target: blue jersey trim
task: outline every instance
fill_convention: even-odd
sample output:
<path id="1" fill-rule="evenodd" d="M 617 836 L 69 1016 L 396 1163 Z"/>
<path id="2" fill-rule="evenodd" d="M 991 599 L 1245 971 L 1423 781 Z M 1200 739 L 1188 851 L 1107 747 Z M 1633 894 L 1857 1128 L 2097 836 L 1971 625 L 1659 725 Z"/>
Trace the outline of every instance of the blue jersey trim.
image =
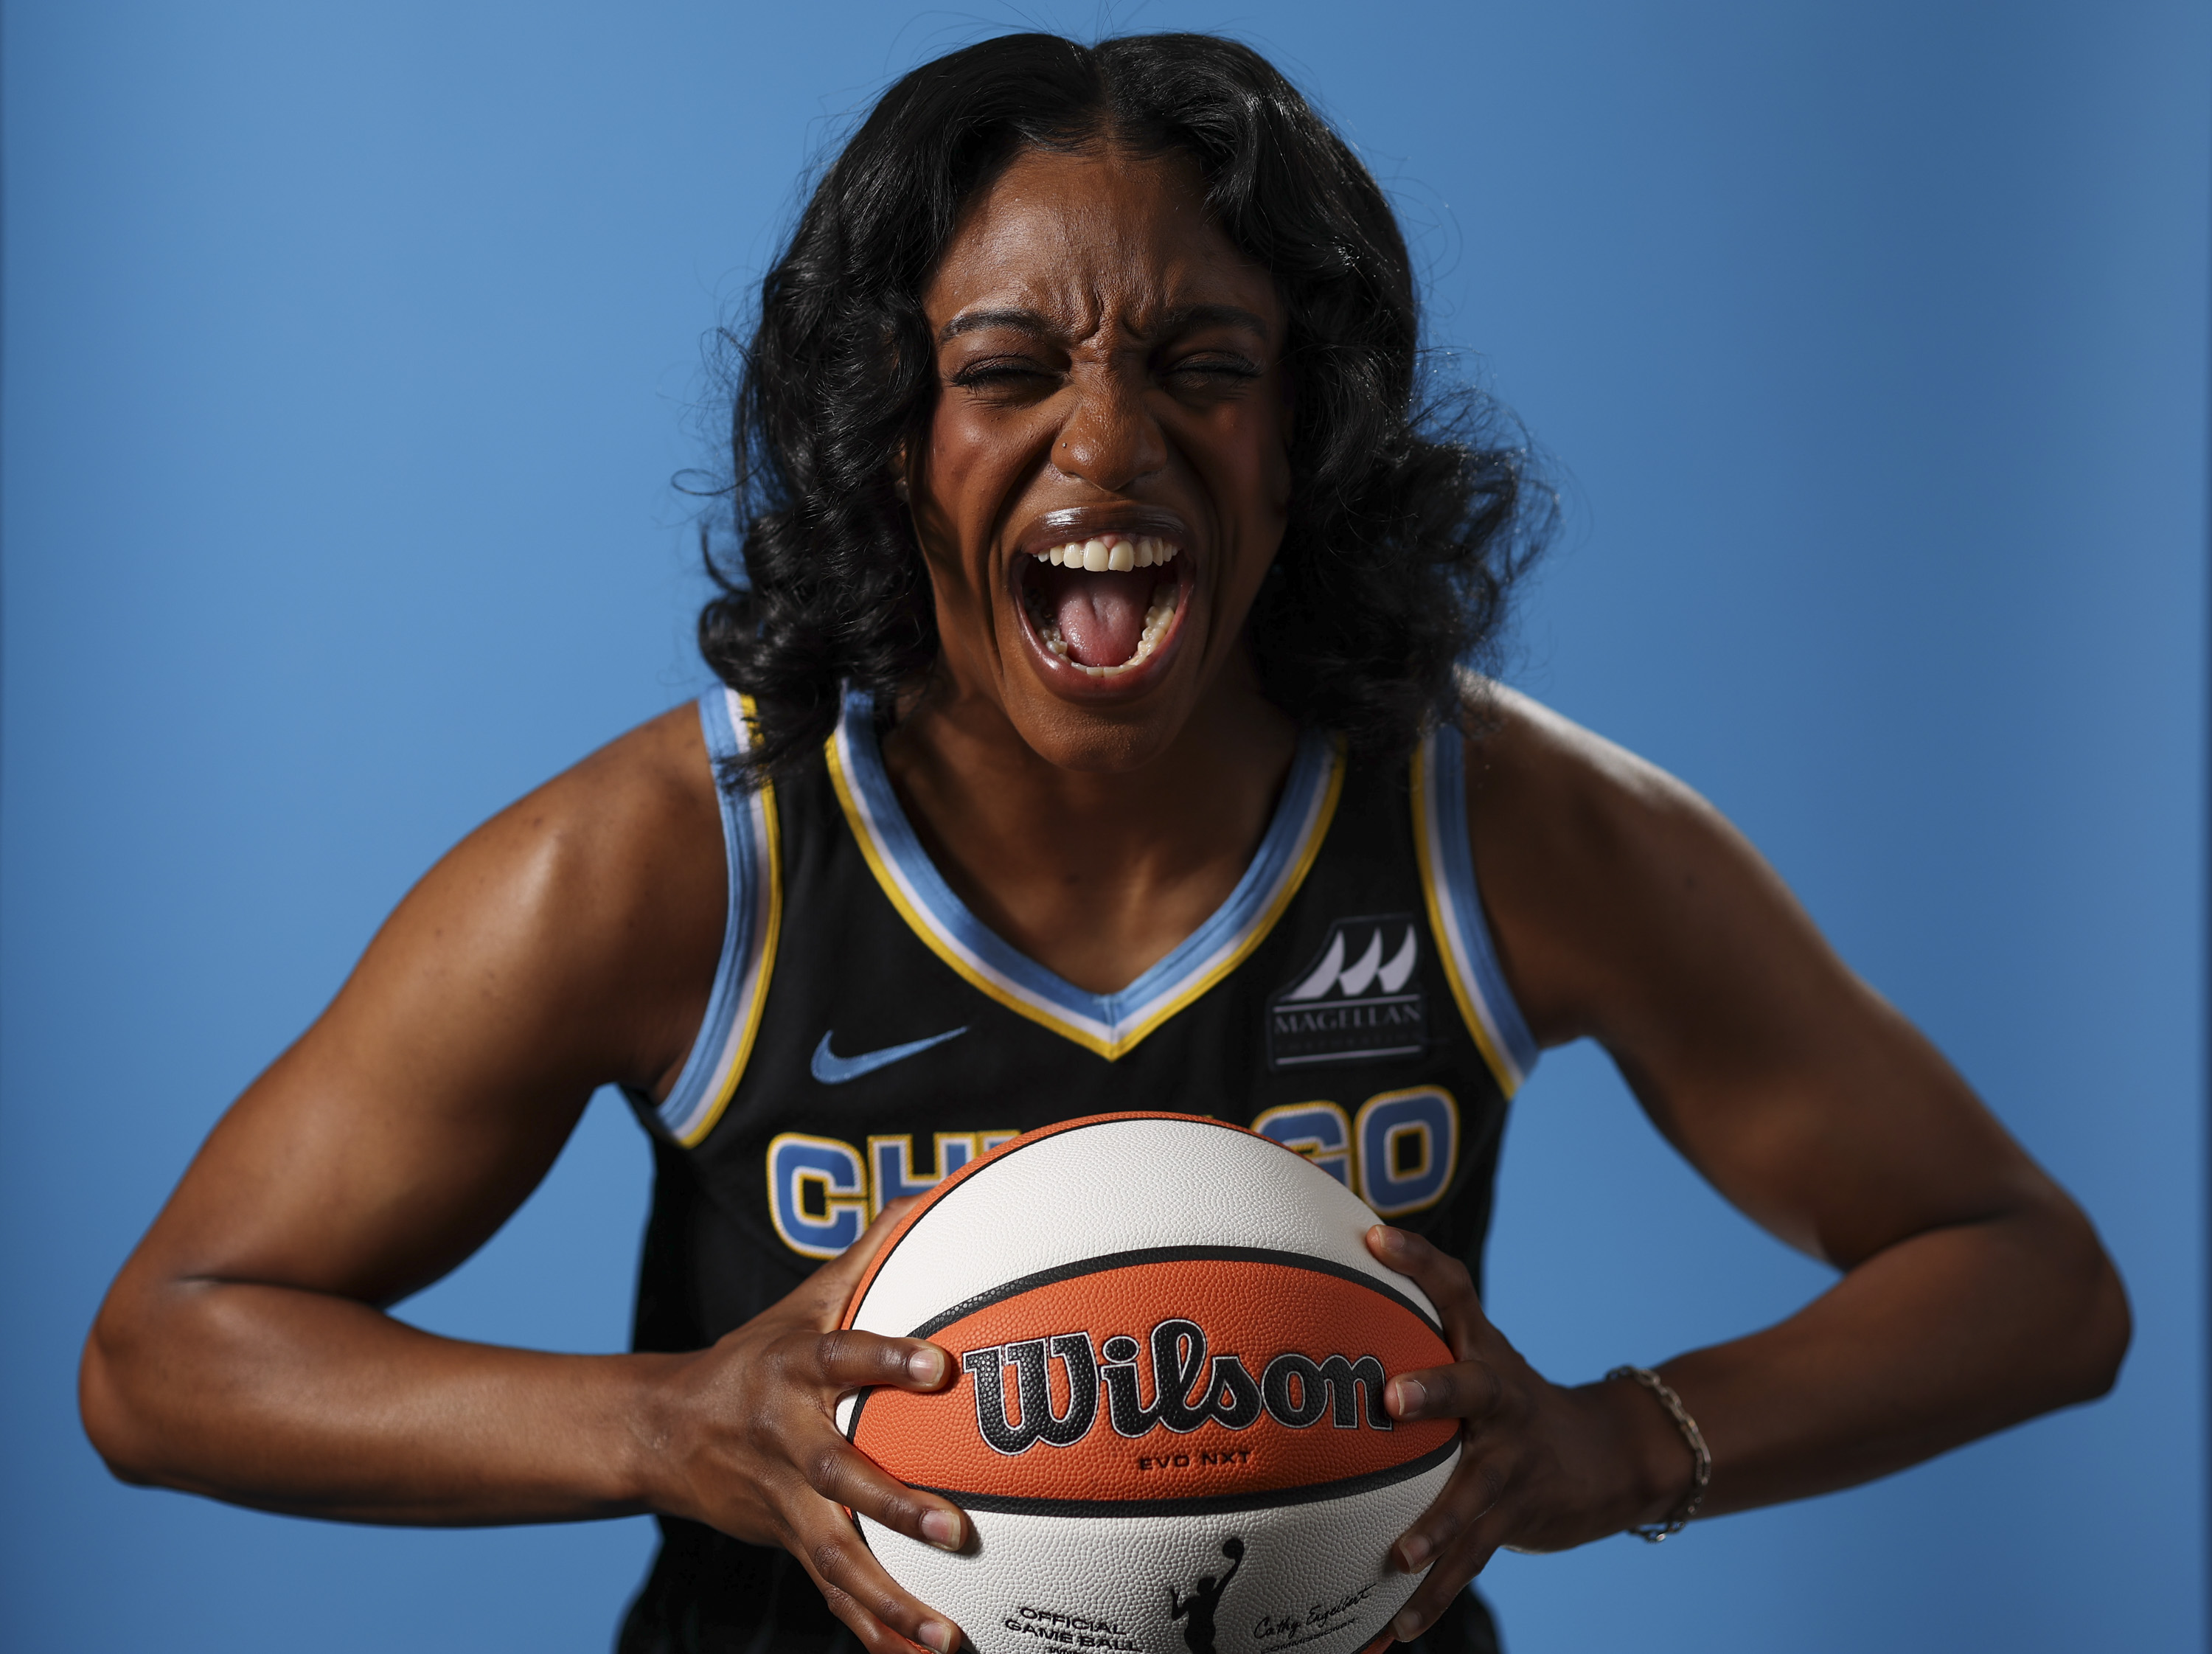
<path id="1" fill-rule="evenodd" d="M 1431 903 L 1432 927 L 1438 932 L 1462 1012 L 1509 1098 L 1538 1062 L 1540 1049 L 1505 981 L 1485 917 L 1472 859 L 1467 812 L 1463 735 L 1455 727 L 1445 726 L 1425 737 L 1415 761 L 1415 803 L 1425 881 Z"/>
<path id="2" fill-rule="evenodd" d="M 1110 1058 L 1117 1056 L 1233 970 L 1267 932 L 1302 880 L 1324 836 L 1343 781 L 1341 745 L 1311 732 L 1302 734 L 1274 816 L 1250 865 L 1226 900 L 1196 931 L 1121 991 L 1097 995 L 1068 982 L 1006 941 L 977 919 L 945 883 L 914 832 L 884 771 L 870 697 L 849 693 L 830 755 L 851 823 L 887 895 L 925 943 L 972 983 L 1007 1006 Z"/>
<path id="3" fill-rule="evenodd" d="M 723 763 L 742 757 L 750 746 L 750 707 L 733 691 L 718 687 L 700 696 L 698 703 L 702 731 L 715 776 L 728 874 L 728 905 L 723 944 L 705 1018 L 677 1083 L 654 1112 L 659 1129 L 687 1147 L 702 1140 L 727 1107 L 748 1057 L 772 967 L 781 904 L 779 848 L 771 787 L 736 794 L 720 784 Z"/>

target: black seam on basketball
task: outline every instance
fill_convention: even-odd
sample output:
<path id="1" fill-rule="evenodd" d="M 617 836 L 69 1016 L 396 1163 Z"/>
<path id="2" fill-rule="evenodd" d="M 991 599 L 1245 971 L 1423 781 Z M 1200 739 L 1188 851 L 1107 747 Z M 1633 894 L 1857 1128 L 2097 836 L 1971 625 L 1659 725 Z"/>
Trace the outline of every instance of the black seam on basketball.
<path id="1" fill-rule="evenodd" d="M 1320 1502 L 1373 1492 L 1413 1478 L 1443 1463 L 1462 1447 L 1457 1436 L 1416 1460 L 1375 1472 L 1329 1482 L 1221 1495 L 1133 1500 L 1035 1498 L 981 1493 L 936 1487 L 918 1487 L 951 1500 L 967 1510 L 995 1514 L 1018 1514 L 1068 1517 L 1125 1517 L 1218 1515 Z"/>
<path id="2" fill-rule="evenodd" d="M 1207 1125 L 1260 1137 L 1260 1140 L 1271 1142 L 1274 1140 L 1259 1134 L 1249 1133 L 1247 1128 L 1210 1116 L 1194 1116 L 1165 1112 L 1154 1114 L 1139 1112 L 1123 1113 L 1103 1119 L 1086 1121 L 1079 1125 L 1068 1125 L 1051 1132 L 1048 1136 L 1054 1139 L 1070 1134 L 1076 1130 L 1131 1123 L 1133 1119 L 1168 1120 L 1180 1124 Z M 871 1285 L 898 1249 L 913 1231 L 914 1225 L 899 1235 L 871 1264 Z M 952 1191 L 933 1185 L 936 1198 L 930 1198 L 931 1206 Z M 1033 1146 L 1048 1139 L 1040 1136 L 1032 1142 L 1019 1143 L 1016 1152 Z M 940 1175 L 939 1185 L 946 1180 Z M 1012 1156 L 1009 1153 L 1002 1158 L 1008 1159 Z M 1286 1152 L 1297 1152 L 1285 1148 Z M 981 1164 L 980 1159 L 971 1164 Z"/>
<path id="3" fill-rule="evenodd" d="M 907 1336 L 927 1340 L 942 1329 L 996 1303 L 1043 1286 L 1097 1273 L 1152 1263 L 1206 1261 L 1264 1262 L 1329 1275 L 1371 1290 L 1411 1312 L 1442 1340 L 1443 1332 L 1437 1322 L 1405 1294 L 1360 1270 L 1304 1254 L 1271 1249 L 1224 1245 L 1194 1245 L 1139 1249 L 1099 1256 L 1036 1272 L 967 1299 L 924 1323 Z"/>

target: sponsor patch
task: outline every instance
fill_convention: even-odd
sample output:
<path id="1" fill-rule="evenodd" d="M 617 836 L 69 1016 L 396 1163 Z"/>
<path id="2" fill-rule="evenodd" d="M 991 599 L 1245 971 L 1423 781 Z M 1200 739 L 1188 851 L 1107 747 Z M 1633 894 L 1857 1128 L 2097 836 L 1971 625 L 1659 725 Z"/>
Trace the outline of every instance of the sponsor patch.
<path id="1" fill-rule="evenodd" d="M 1298 977 L 1271 996 L 1267 1011 L 1269 1064 L 1274 1069 L 1420 1055 L 1427 1046 L 1425 994 L 1421 989 L 1419 925 L 1407 914 L 1336 920 L 1322 950 Z"/>

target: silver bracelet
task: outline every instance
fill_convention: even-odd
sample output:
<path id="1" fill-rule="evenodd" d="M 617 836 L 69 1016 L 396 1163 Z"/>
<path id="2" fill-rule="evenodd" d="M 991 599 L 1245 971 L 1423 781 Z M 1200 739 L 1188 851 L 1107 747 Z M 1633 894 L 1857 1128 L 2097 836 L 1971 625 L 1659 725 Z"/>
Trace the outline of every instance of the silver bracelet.
<path id="1" fill-rule="evenodd" d="M 1710 1483 L 1712 1464 L 1711 1456 L 1698 1425 L 1687 1412 L 1677 1393 L 1653 1371 L 1632 1365 L 1617 1366 L 1606 1375 L 1607 1381 L 1630 1378 L 1649 1390 L 1668 1412 L 1693 1456 L 1694 1468 L 1691 1487 L 1664 1523 L 1631 1527 L 1625 1531 L 1655 1544 L 1681 1530 L 1696 1514 Z"/>

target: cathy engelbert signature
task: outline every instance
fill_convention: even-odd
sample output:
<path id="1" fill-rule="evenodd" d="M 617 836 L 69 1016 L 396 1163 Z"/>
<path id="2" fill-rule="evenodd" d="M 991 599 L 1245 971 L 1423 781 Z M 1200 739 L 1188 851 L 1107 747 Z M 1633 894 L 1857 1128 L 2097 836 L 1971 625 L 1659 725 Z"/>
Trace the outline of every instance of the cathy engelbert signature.
<path id="1" fill-rule="evenodd" d="M 1359 1607 L 1378 1587 L 1371 1582 L 1334 1600 L 1313 1603 L 1304 1608 L 1264 1614 L 1255 1623 L 1251 1634 L 1253 1642 L 1272 1644 L 1270 1654 L 1280 1654 L 1280 1651 L 1323 1637 L 1342 1628 L 1344 1619 Z"/>

